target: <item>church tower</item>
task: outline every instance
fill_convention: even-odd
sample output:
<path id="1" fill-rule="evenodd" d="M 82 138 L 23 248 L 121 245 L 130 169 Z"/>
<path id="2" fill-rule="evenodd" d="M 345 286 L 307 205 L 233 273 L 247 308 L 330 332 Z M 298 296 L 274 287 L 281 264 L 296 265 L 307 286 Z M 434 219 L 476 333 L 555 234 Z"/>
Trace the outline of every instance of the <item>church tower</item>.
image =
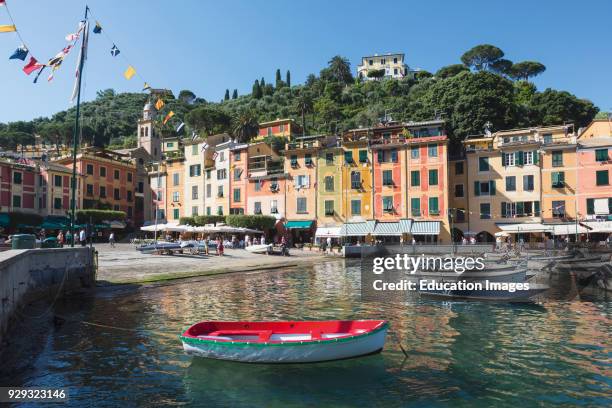
<path id="1" fill-rule="evenodd" d="M 154 128 L 153 124 L 155 119 L 156 113 L 155 109 L 151 103 L 148 100 L 143 109 L 143 117 L 138 122 L 137 132 L 138 147 L 143 147 L 156 161 L 160 160 L 162 152 L 161 140 Z"/>

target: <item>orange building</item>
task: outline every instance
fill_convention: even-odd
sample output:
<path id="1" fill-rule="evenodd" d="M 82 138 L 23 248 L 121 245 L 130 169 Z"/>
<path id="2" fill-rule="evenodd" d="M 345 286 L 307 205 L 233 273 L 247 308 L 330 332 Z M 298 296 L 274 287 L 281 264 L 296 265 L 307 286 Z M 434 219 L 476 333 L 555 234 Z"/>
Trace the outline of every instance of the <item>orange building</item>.
<path id="1" fill-rule="evenodd" d="M 126 212 L 126 222 L 133 222 L 136 184 L 136 167 L 127 155 L 101 148 L 89 147 L 81 150 L 77 157 L 77 172 L 84 175 L 83 204 L 83 209 L 107 208 L 113 210 Z M 63 157 L 54 162 L 72 169 L 72 157 Z"/>
<path id="2" fill-rule="evenodd" d="M 247 209 L 248 172 L 248 144 L 239 144 L 230 148 L 230 191 L 229 193 L 230 207 L 229 214 L 245 214 Z"/>
<path id="3" fill-rule="evenodd" d="M 290 139 L 294 136 L 302 135 L 302 128 L 292 119 L 276 119 L 276 120 L 260 123 L 258 134 L 252 141 L 260 141 L 268 137 L 280 137 Z"/>
<path id="4" fill-rule="evenodd" d="M 166 194 L 165 200 L 166 204 L 166 217 L 169 222 L 178 223 L 181 217 L 191 215 L 190 213 L 186 213 L 184 206 L 185 199 L 184 194 L 184 157 L 181 155 L 175 155 L 175 156 L 166 160 L 165 192 Z"/>

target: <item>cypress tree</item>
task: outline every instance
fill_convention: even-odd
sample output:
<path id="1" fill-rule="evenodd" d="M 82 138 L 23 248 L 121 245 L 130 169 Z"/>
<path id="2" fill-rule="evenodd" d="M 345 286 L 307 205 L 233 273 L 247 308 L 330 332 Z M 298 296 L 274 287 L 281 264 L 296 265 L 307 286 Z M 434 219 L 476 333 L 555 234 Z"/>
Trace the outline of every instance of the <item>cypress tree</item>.
<path id="1" fill-rule="evenodd" d="M 255 81 L 252 88 L 252 97 L 256 99 L 260 99 L 262 97 L 263 93 L 258 80 L 255 80 Z"/>
<path id="2" fill-rule="evenodd" d="M 226 101 L 230 99 L 230 96 L 229 89 L 226 89 L 224 99 Z"/>
<path id="3" fill-rule="evenodd" d="M 276 72 L 275 83 L 275 87 L 278 88 L 282 87 L 282 82 L 280 69 L 277 69 Z"/>
<path id="4" fill-rule="evenodd" d="M 262 89 L 265 88 L 265 84 L 266 85 L 264 77 L 262 77 L 260 81 L 260 86 Z"/>
<path id="5" fill-rule="evenodd" d="M 290 72 L 291 71 L 287 70 L 286 75 L 286 81 L 285 81 L 287 86 L 290 87 L 291 87 L 291 77 Z"/>
<path id="6" fill-rule="evenodd" d="M 234 89 L 232 95 L 232 99 L 237 99 L 238 97 L 238 93 L 237 89 Z"/>

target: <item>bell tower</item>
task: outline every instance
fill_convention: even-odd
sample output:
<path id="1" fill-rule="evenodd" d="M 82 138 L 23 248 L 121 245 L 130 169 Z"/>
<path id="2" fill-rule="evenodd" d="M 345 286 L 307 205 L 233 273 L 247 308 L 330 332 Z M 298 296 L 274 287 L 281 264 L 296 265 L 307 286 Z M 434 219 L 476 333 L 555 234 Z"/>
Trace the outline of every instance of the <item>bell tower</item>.
<path id="1" fill-rule="evenodd" d="M 156 110 L 148 100 L 143 109 L 143 114 L 142 119 L 138 120 L 137 133 L 137 147 L 143 147 L 156 161 L 161 158 L 162 151 L 160 138 L 155 129 L 153 124 L 156 116 Z"/>

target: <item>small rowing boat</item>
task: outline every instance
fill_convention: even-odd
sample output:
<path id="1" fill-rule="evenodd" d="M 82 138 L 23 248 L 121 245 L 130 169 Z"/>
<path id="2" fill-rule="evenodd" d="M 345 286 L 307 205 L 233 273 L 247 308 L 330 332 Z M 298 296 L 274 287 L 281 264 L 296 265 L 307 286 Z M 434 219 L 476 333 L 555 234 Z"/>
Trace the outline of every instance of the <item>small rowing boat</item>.
<path id="1" fill-rule="evenodd" d="M 230 322 L 204 321 L 189 327 L 180 337 L 184 349 L 187 353 L 209 358 L 254 363 L 296 363 L 319 362 L 351 358 L 380 352 L 384 346 L 388 323 L 383 320 L 336 320 L 332 321 L 293 321 L 271 322 L 250 322 L 240 321 Z"/>
<path id="2" fill-rule="evenodd" d="M 259 244 L 257 245 L 253 245 L 246 247 L 246 251 L 253 253 L 262 254 L 269 253 L 272 249 L 272 244 Z"/>

